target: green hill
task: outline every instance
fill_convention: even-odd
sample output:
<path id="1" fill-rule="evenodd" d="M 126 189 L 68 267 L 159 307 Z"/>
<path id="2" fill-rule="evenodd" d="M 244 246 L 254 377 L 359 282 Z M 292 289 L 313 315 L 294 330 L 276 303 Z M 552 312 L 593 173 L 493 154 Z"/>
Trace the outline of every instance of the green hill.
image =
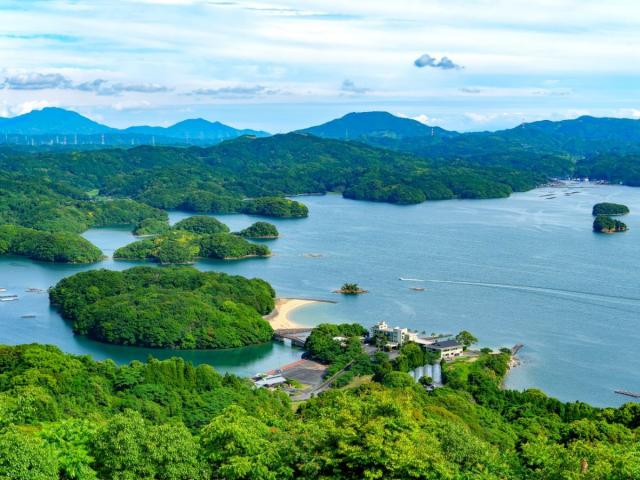
<path id="1" fill-rule="evenodd" d="M 274 292 L 269 284 L 261 280 L 210 272 L 204 273 L 189 267 L 169 267 L 161 269 L 150 267 L 135 267 L 122 272 L 95 270 L 79 273 L 61 280 L 50 292 L 51 303 L 59 308 L 62 316 L 71 321 L 74 332 L 106 343 L 176 349 L 203 349 L 230 348 L 271 341 L 273 332 L 269 324 L 261 318 L 274 308 Z"/>
<path id="2" fill-rule="evenodd" d="M 358 387 L 330 390 L 293 408 L 285 393 L 254 389 L 248 380 L 218 373 L 209 365 L 194 366 L 179 358 L 118 366 L 109 360 L 97 362 L 86 356 L 71 356 L 50 345 L 0 346 L 0 477 L 10 479 L 171 479 L 175 480 L 236 479 L 310 480 L 380 478 L 438 480 L 442 479 L 527 480 L 588 478 L 594 480 L 635 479 L 640 472 L 640 444 L 638 440 L 640 409 L 635 402 L 616 408 L 599 409 L 580 402 L 562 403 L 535 389 L 519 392 L 499 389 L 509 354 L 482 354 L 474 364 L 448 364 L 445 370 L 448 386 L 428 392 L 402 371 L 391 371 L 383 383 L 365 381 Z"/>

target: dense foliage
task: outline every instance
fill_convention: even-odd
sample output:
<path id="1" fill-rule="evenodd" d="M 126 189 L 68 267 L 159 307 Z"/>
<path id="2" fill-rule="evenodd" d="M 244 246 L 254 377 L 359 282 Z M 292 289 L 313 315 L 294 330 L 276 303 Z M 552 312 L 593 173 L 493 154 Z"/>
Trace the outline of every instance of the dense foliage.
<path id="1" fill-rule="evenodd" d="M 203 234 L 198 234 L 174 228 L 154 237 L 136 241 L 118 249 L 114 253 L 114 258 L 118 259 L 141 260 L 151 260 L 163 264 L 185 264 L 192 263 L 199 258 L 226 259 L 236 259 L 256 256 L 261 257 L 271 255 L 267 246 L 250 243 L 245 239 L 229 233 Z"/>
<path id="2" fill-rule="evenodd" d="M 640 186 L 640 165 L 639 148 L 640 123 L 632 119 L 582 117 L 558 122 L 542 121 L 524 124 L 514 128 L 495 132 L 475 132 L 462 134 L 424 125 L 409 119 L 395 117 L 387 112 L 366 112 L 350 114 L 322 125 L 303 130 L 321 137 L 363 142 L 367 144 L 413 154 L 431 159 L 437 165 L 456 165 L 462 162 L 467 165 L 500 167 L 536 172 L 549 177 L 586 177 L 634 186 Z"/>
<path id="3" fill-rule="evenodd" d="M 227 233 L 229 232 L 229 227 L 213 217 L 207 216 L 193 216 L 184 219 L 174 224 L 173 228 L 176 230 L 182 230 L 192 232 L 198 234 L 204 234 Z"/>
<path id="4" fill-rule="evenodd" d="M 22 256 L 39 261 L 69 263 L 91 263 L 102 259 L 102 252 L 87 240 L 77 234 L 58 232 L 45 232 L 14 225 L 0 225 L 0 255 L 11 255 Z"/>
<path id="5" fill-rule="evenodd" d="M 33 153 L 5 150 L 0 152 L 0 165 L 15 182 L 23 183 L 20 191 L 30 191 L 30 182 L 45 184 L 61 192 L 57 196 L 86 196 L 86 192 L 94 192 L 101 197 L 129 198 L 154 207 L 165 209 L 182 209 L 195 212 L 241 213 L 283 217 L 305 217 L 308 213 L 305 205 L 281 197 L 288 194 L 344 192 L 345 197 L 399 203 L 416 203 L 430 199 L 504 197 L 512 192 L 530 189 L 545 180 L 545 173 L 518 171 L 513 168 L 473 167 L 467 160 L 444 163 L 349 142 L 322 139 L 308 135 L 289 134 L 263 138 L 241 138 L 208 148 L 139 147 L 126 150 Z M 8 210 L 13 211 L 18 205 L 12 204 Z"/>
<path id="6" fill-rule="evenodd" d="M 262 239 L 271 239 L 279 237 L 279 233 L 275 225 L 265 222 L 255 222 L 250 226 L 244 229 L 237 233 L 240 236 L 245 238 Z"/>
<path id="7" fill-rule="evenodd" d="M 373 366 L 370 358 L 363 350 L 362 338 L 368 334 L 366 329 L 358 324 L 321 324 L 314 328 L 305 343 L 306 356 L 314 360 L 329 365 L 325 376 L 330 377 L 340 373 L 333 385 L 338 386 L 346 385 L 353 377 L 360 375 L 365 375 L 373 373 Z"/>
<path id="8" fill-rule="evenodd" d="M 609 217 L 605 215 L 597 215 L 593 223 L 593 231 L 601 233 L 608 233 L 623 232 L 628 229 L 627 225 L 620 221 Z"/>
<path id="9" fill-rule="evenodd" d="M 243 201 L 240 210 L 241 213 L 253 215 L 288 218 L 308 217 L 308 208 L 299 202 L 284 198 L 271 196 L 253 199 Z"/>
<path id="10" fill-rule="evenodd" d="M 122 272 L 99 270 L 83 272 L 61 280 L 50 292 L 51 303 L 59 308 L 63 317 L 71 321 L 74 332 L 108 343 L 164 348 L 187 349 L 228 348 L 265 342 L 271 339 L 273 333 L 269 324 L 260 316 L 270 312 L 274 306 L 274 292 L 268 283 L 261 280 L 210 272 L 203 273 L 188 267 L 157 268 L 149 267 L 135 267 Z"/>
<path id="11" fill-rule="evenodd" d="M 133 233 L 137 236 L 146 236 L 155 235 L 167 232 L 170 228 L 167 219 L 147 218 L 138 223 L 134 228 Z"/>
<path id="12" fill-rule="evenodd" d="M 636 153 L 612 152 L 608 152 L 595 155 L 582 160 L 577 166 L 577 175 L 583 177 L 588 177 L 594 179 L 604 180 L 613 183 L 619 183 L 636 187 L 640 186 L 640 155 Z"/>
<path id="13" fill-rule="evenodd" d="M 629 209 L 626 205 L 604 202 L 593 205 L 592 216 L 603 215 L 624 215 L 629 213 Z"/>
<path id="14" fill-rule="evenodd" d="M 444 369 L 450 386 L 427 392 L 402 372 L 394 372 L 384 384 L 370 383 L 354 388 L 330 390 L 292 410 L 284 394 L 251 388 L 249 382 L 233 376 L 219 374 L 209 366 L 194 367 L 180 359 L 117 366 L 111 361 L 95 362 L 88 358 L 64 354 L 54 347 L 33 345 L 0 348 L 0 478 L 23 479 L 166 479 L 174 480 L 215 479 L 348 479 L 359 478 L 486 479 L 519 479 L 534 480 L 587 478 L 592 480 L 631 479 L 640 477 L 640 407 L 632 403 L 619 408 L 597 409 L 582 403 L 562 403 L 534 390 L 522 392 L 500 390 L 499 385 L 509 354 L 483 354 L 476 362 L 447 364 Z"/>
<path id="15" fill-rule="evenodd" d="M 90 185 L 75 185 L 71 177 L 68 182 L 52 180 L 44 167 L 35 171 L 13 172 L 24 166 L 12 164 L 0 173 L 0 224 L 14 224 L 45 231 L 80 233 L 92 227 L 99 227 L 122 224 L 137 224 L 146 218 L 167 219 L 167 213 L 162 211 L 129 199 L 114 199 L 97 196 Z M 62 172 L 52 172 L 52 177 L 58 177 Z M 8 157 L 0 154 L 0 162 Z M 13 162 L 21 159 L 9 156 Z"/>

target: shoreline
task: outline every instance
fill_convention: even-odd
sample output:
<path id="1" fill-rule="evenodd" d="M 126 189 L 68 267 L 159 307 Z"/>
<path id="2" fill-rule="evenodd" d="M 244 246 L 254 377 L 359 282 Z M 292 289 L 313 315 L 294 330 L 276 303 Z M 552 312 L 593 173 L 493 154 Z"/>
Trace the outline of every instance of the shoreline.
<path id="1" fill-rule="evenodd" d="M 297 323 L 290 318 L 290 314 L 296 310 L 309 305 L 321 303 L 336 303 L 325 300 L 320 300 L 296 298 L 277 298 L 275 304 L 275 309 L 269 314 L 262 317 L 268 322 L 274 330 L 286 329 L 307 328 L 308 326 Z"/>

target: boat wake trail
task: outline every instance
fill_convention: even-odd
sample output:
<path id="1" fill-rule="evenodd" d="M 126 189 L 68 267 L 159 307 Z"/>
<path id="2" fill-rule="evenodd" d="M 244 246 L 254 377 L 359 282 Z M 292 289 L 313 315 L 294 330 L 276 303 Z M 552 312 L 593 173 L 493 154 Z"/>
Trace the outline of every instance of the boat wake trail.
<path id="1" fill-rule="evenodd" d="M 477 286 L 487 288 L 504 289 L 524 291 L 539 293 L 543 293 L 576 298 L 586 298 L 597 299 L 605 302 L 620 303 L 620 300 L 635 303 L 640 303 L 640 298 L 636 297 L 632 297 L 611 295 L 590 292 L 534 286 L 511 284 L 503 284 L 483 282 L 462 281 L 454 280 L 449 280 L 427 279 L 426 282 L 434 283 Z"/>

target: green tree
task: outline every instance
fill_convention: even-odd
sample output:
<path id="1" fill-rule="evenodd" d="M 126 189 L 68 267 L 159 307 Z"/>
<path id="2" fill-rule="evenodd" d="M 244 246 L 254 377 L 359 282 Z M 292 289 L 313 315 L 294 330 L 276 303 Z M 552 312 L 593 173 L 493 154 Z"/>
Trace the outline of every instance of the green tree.
<path id="1" fill-rule="evenodd" d="M 36 437 L 21 432 L 16 428 L 10 428 L 0 434 L 0 478 L 8 480 L 53 480 L 58 478 L 58 464 L 53 449 Z"/>
<path id="2" fill-rule="evenodd" d="M 54 448 L 62 477 L 71 480 L 92 480 L 97 479 L 96 473 L 91 466 L 95 459 L 89 454 L 97 429 L 96 424 L 87 420 L 68 419 L 63 421 L 45 426 L 39 436 Z"/>
<path id="3" fill-rule="evenodd" d="M 209 465 L 212 473 L 212 478 L 224 478 L 228 480 L 271 480 L 292 478 L 292 469 L 286 463 L 284 457 L 285 452 L 280 450 L 281 445 L 272 429 L 260 420 L 251 416 L 243 409 L 237 406 L 230 406 L 203 428 L 201 435 L 201 443 L 204 461 Z"/>
<path id="4" fill-rule="evenodd" d="M 180 422 L 164 425 L 147 425 L 138 412 L 129 410 L 121 414 L 115 415 L 97 434 L 93 448 L 96 467 L 102 478 L 121 480 L 155 479 L 160 480 L 192 480 L 203 478 L 203 469 L 198 460 L 198 446 L 188 430 Z"/>
<path id="5" fill-rule="evenodd" d="M 464 330 L 457 334 L 455 338 L 458 343 L 462 344 L 465 350 L 473 344 L 479 340 L 468 331 Z"/>

